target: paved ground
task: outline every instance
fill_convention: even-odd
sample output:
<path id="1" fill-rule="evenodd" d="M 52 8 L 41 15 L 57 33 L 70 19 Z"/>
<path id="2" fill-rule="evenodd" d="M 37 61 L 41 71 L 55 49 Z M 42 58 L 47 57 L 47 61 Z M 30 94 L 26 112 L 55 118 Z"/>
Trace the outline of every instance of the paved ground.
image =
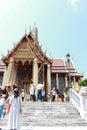
<path id="1" fill-rule="evenodd" d="M 22 127 L 21 130 L 86 130 L 87 129 L 87 126 L 82 127 L 80 126 L 79 128 L 78 126 L 70 127 L 70 126 L 66 127 L 65 126 L 64 127 L 58 126 L 57 127 L 55 126 L 55 127 L 31 127 L 31 126 L 28 126 L 28 127 Z M 0 127 L 0 128 L 2 128 L 2 130 L 9 130 L 5 128 L 4 126 L 3 127 Z M 1 130 L 1 129 L 0 130 Z"/>

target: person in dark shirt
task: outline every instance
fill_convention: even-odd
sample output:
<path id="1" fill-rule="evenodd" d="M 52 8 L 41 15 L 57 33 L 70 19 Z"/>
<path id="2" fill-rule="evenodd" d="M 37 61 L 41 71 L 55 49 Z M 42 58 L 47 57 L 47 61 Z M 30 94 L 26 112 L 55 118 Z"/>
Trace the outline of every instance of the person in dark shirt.
<path id="1" fill-rule="evenodd" d="M 4 96 L 5 94 L 5 101 L 8 97 L 7 87 L 6 85 L 3 91 Z"/>
<path id="2" fill-rule="evenodd" d="M 59 89 L 56 89 L 56 101 L 60 100 L 59 99 Z"/>

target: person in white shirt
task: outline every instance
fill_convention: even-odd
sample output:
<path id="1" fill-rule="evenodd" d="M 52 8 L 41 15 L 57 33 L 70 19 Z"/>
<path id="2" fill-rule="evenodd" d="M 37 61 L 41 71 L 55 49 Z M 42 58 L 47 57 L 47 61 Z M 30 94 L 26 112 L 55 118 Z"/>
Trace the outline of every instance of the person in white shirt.
<path id="1" fill-rule="evenodd" d="M 42 88 L 45 86 L 41 83 L 39 83 L 37 89 L 38 90 L 37 95 L 37 100 L 42 101 Z"/>
<path id="2" fill-rule="evenodd" d="M 45 101 L 45 90 L 43 86 L 42 91 L 42 101 Z"/>
<path id="3" fill-rule="evenodd" d="M 33 81 L 32 81 L 30 85 L 30 100 L 32 101 L 36 100 L 34 99 L 35 97 L 34 98 L 35 94 L 35 89 Z"/>
<path id="4" fill-rule="evenodd" d="M 52 102 L 56 101 L 55 100 L 55 98 L 56 92 L 55 87 L 53 87 L 51 94 L 52 92 Z"/>

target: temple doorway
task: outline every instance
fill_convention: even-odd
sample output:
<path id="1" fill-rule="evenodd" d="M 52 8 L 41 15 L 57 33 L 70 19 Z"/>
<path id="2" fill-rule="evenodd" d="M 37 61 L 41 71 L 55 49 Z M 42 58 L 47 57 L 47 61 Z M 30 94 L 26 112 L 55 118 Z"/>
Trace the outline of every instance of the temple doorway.
<path id="1" fill-rule="evenodd" d="M 17 72 L 17 78 L 16 76 L 17 80 L 17 84 L 18 82 L 20 93 L 23 88 L 25 94 L 25 98 L 29 97 L 29 93 L 30 85 L 32 77 L 32 61 L 30 64 L 27 60 L 24 64 L 24 66 L 22 62 L 23 61 L 19 61 L 18 63 Z"/>

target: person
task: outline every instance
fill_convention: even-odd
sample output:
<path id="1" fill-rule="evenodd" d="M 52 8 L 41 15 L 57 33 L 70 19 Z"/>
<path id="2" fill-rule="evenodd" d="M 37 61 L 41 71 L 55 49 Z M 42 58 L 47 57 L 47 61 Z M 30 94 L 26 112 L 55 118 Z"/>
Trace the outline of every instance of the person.
<path id="1" fill-rule="evenodd" d="M 10 85 L 8 85 L 7 88 L 8 95 L 11 95 L 12 89 Z"/>
<path id="2" fill-rule="evenodd" d="M 9 95 L 8 96 L 7 87 L 6 85 L 3 91 L 4 96 L 5 94 L 5 101 L 7 99 Z"/>
<path id="3" fill-rule="evenodd" d="M 17 88 L 14 89 L 14 93 L 11 97 L 10 95 L 9 101 L 10 107 L 9 115 L 8 124 L 8 129 L 13 130 L 14 129 L 15 130 L 19 130 L 20 128 L 20 118 L 21 104 L 21 99 L 19 95 L 19 92 Z"/>
<path id="4" fill-rule="evenodd" d="M 23 102 L 24 100 L 24 89 L 22 89 L 21 96 Z"/>
<path id="5" fill-rule="evenodd" d="M 14 83 L 12 87 L 12 88 L 14 92 L 15 87 L 16 89 L 17 87 Z"/>
<path id="6" fill-rule="evenodd" d="M 0 119 L 1 119 L 3 112 L 4 101 L 5 99 L 3 95 L 3 91 L 0 87 Z"/>
<path id="7" fill-rule="evenodd" d="M 42 101 L 45 101 L 45 90 L 43 86 L 42 91 Z"/>
<path id="8" fill-rule="evenodd" d="M 37 99 L 38 101 L 42 101 L 42 88 L 45 86 L 41 83 L 39 83 L 37 87 L 38 92 L 37 93 Z"/>
<path id="9" fill-rule="evenodd" d="M 52 102 L 56 101 L 55 100 L 56 90 L 55 92 L 55 87 L 53 87 L 51 94 L 52 92 Z"/>
<path id="10" fill-rule="evenodd" d="M 30 100 L 33 101 L 34 101 L 35 91 L 35 89 L 33 81 L 32 81 L 30 85 Z"/>
<path id="11" fill-rule="evenodd" d="M 60 100 L 59 99 L 59 89 L 56 89 L 56 101 Z"/>

